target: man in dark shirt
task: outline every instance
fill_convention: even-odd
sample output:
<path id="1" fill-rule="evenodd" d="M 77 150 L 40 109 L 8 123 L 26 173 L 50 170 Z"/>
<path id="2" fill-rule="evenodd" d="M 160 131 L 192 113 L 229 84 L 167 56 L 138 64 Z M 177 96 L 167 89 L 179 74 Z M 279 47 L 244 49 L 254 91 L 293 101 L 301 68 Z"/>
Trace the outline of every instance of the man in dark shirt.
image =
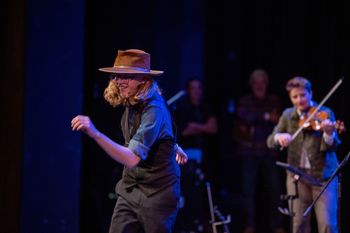
<path id="1" fill-rule="evenodd" d="M 178 209 L 178 202 L 180 195 L 180 172 L 178 164 L 186 163 L 187 157 L 175 142 L 174 131 L 170 115 L 153 76 L 161 75 L 164 71 L 150 70 L 150 55 L 144 51 L 133 49 L 119 51 L 113 67 L 100 68 L 100 71 L 111 73 L 109 84 L 104 93 L 105 99 L 114 107 L 124 104 L 125 110 L 121 122 L 125 142 L 124 146 L 114 142 L 95 128 L 89 117 L 78 115 L 72 121 L 72 129 L 82 131 L 92 138 L 115 160 L 125 165 L 122 178 L 116 186 L 116 191 L 119 196 L 113 213 L 109 233 L 133 232 L 160 233 L 167 233 L 172 232 Z"/>
<path id="2" fill-rule="evenodd" d="M 201 162 L 203 158 L 202 154 L 202 150 L 206 142 L 205 140 L 207 136 L 217 134 L 217 122 L 215 117 L 208 104 L 203 101 L 203 91 L 201 81 L 196 78 L 191 78 L 186 83 L 186 98 L 181 101 L 176 108 L 175 116 L 177 125 L 179 130 L 179 141 L 182 146 L 185 150 L 193 151 L 198 150 L 197 152 L 192 153 L 188 153 L 190 160 L 195 160 Z"/>
<path id="3" fill-rule="evenodd" d="M 211 169 L 213 162 L 209 158 L 210 144 L 209 137 L 217 134 L 217 121 L 208 105 L 203 100 L 203 93 L 202 84 L 200 80 L 196 78 L 192 78 L 186 81 L 186 97 L 176 106 L 175 117 L 179 132 L 179 142 L 188 156 L 189 161 L 186 165 L 182 167 L 182 173 L 185 178 L 181 183 L 182 192 L 184 203 L 183 207 L 179 213 L 179 223 L 177 226 L 181 232 L 203 232 L 207 226 L 209 216 L 205 215 L 206 209 L 204 208 L 206 203 L 204 194 L 206 194 L 204 182 L 211 177 Z"/>
<path id="4" fill-rule="evenodd" d="M 237 153 L 241 162 L 241 169 L 242 189 L 244 204 L 243 212 L 244 218 L 244 233 L 253 233 L 257 232 L 256 226 L 258 221 L 255 220 L 257 206 L 255 201 L 258 191 L 259 184 L 262 183 L 263 193 L 267 194 L 265 203 L 266 207 L 265 211 L 268 223 L 264 224 L 270 228 L 272 232 L 279 233 L 284 232 L 282 228 L 283 224 L 281 215 L 277 209 L 279 204 L 280 188 L 280 174 L 278 168 L 275 164 L 277 157 L 276 151 L 269 150 L 266 144 L 266 140 L 278 120 L 280 108 L 280 101 L 277 95 L 268 94 L 268 89 L 269 77 L 265 70 L 257 69 L 251 73 L 249 81 L 251 93 L 240 98 L 237 104 L 237 120 L 235 123 L 235 139 L 237 143 Z"/>

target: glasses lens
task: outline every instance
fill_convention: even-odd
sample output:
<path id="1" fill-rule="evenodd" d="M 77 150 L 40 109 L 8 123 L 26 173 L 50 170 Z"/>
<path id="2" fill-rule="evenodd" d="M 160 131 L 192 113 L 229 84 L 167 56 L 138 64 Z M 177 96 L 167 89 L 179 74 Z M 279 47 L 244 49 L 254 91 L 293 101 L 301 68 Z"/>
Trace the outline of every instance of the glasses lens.
<path id="1" fill-rule="evenodd" d="M 112 80 L 113 79 L 117 79 L 117 78 L 116 74 L 110 74 L 109 78 Z"/>
<path id="2" fill-rule="evenodd" d="M 120 79 L 125 80 L 130 79 L 134 76 L 126 74 L 116 74 L 114 73 L 110 75 L 110 79 L 116 80 Z"/>

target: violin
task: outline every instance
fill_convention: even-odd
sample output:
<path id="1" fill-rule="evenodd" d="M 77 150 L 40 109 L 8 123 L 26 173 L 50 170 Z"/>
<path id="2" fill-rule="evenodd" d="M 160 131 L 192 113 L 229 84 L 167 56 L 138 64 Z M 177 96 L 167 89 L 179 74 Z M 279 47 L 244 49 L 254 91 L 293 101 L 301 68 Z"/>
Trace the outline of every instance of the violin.
<path id="1" fill-rule="evenodd" d="M 299 126 L 305 128 L 303 129 L 307 129 L 317 131 L 321 130 L 321 126 L 322 122 L 323 121 L 330 118 L 329 114 L 327 111 L 317 111 L 316 107 L 311 107 L 306 114 L 301 115 L 299 121 Z M 345 126 L 343 121 L 337 120 L 334 124 L 335 127 L 339 134 L 345 131 Z M 313 116 L 308 120 L 310 121 L 305 121 L 311 116 Z M 314 113 L 316 111 L 318 112 Z"/>
<path id="2" fill-rule="evenodd" d="M 308 116 L 299 124 L 299 128 L 296 130 L 292 136 L 291 141 L 293 141 L 297 136 L 304 128 L 304 125 L 308 125 L 307 123 L 315 117 L 313 116 L 317 114 L 315 113 L 319 113 L 318 111 L 328 99 L 342 83 L 343 82 L 343 78 L 340 78 L 338 81 L 332 88 L 328 93 L 323 99 L 317 107 L 313 109 L 312 113 Z M 342 131 L 339 132 L 341 132 L 345 131 L 345 127 L 343 122 L 339 121 L 338 120 L 335 124 L 335 128 Z M 315 124 L 312 124 L 317 130 L 317 128 L 321 129 L 321 124 L 319 124 L 315 122 Z M 323 113 L 319 114 L 322 115 L 317 119 L 318 121 L 321 119 L 318 119 L 324 117 Z M 284 147 L 281 147 L 281 151 L 283 148 Z M 311 124 L 311 122 L 310 125 L 312 128 Z"/>

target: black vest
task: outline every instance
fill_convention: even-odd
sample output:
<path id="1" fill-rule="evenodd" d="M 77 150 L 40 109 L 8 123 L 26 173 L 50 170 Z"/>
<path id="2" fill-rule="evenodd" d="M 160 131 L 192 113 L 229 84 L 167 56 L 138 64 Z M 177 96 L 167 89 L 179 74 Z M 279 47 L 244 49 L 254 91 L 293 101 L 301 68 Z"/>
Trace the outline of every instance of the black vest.
<path id="1" fill-rule="evenodd" d="M 145 160 L 141 160 L 137 166 L 133 168 L 124 167 L 123 176 L 117 185 L 116 190 L 118 194 L 124 197 L 132 188 L 137 187 L 147 196 L 149 196 L 179 181 L 180 174 L 180 170 L 175 158 L 176 154 L 174 145 L 175 145 L 174 137 L 165 138 L 159 139 L 151 146 L 149 154 Z M 136 132 L 141 123 L 141 118 L 144 108 L 141 106 L 132 106 L 125 110 L 121 122 L 122 130 L 125 140 L 125 145 L 128 145 L 129 141 Z M 126 113 L 128 110 L 128 118 L 126 118 Z"/>

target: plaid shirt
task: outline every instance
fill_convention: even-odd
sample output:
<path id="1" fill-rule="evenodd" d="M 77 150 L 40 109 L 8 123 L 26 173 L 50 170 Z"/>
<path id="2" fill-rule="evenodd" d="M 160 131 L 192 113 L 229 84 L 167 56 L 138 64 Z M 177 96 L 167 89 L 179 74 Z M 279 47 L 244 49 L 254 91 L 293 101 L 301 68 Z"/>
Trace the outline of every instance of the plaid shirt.
<path id="1" fill-rule="evenodd" d="M 272 122 L 270 118 L 270 114 L 274 111 L 278 113 L 280 109 L 280 101 L 278 97 L 273 95 L 267 95 L 264 99 L 260 100 L 252 95 L 248 95 L 240 98 L 237 104 L 237 111 L 236 120 L 234 123 L 234 138 L 238 144 L 238 153 L 243 156 L 253 156 L 272 155 L 276 155 L 276 152 L 269 150 L 266 145 L 266 139 L 273 129 L 275 125 L 275 122 Z M 240 127 L 245 127 L 247 131 L 245 133 L 241 131 Z"/>

